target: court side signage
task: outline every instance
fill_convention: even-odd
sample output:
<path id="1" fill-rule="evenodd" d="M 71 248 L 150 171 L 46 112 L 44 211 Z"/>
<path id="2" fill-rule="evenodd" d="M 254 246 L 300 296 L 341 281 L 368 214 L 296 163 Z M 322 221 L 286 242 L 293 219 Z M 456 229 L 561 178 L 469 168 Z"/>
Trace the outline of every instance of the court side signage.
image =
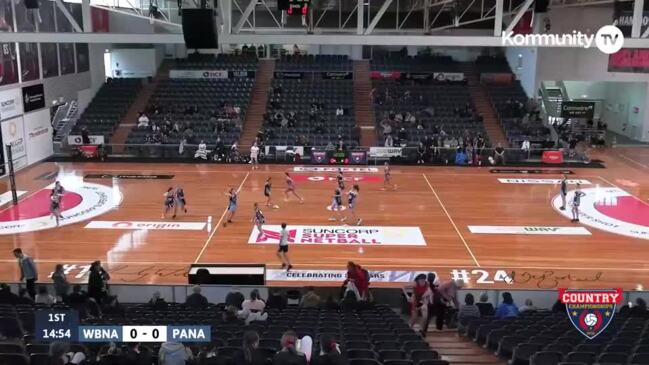
<path id="1" fill-rule="evenodd" d="M 84 227 L 87 229 L 104 229 L 127 230 L 194 230 L 199 231 L 204 229 L 206 224 L 205 222 L 179 222 L 133 221 L 91 221 Z"/>
<path id="2" fill-rule="evenodd" d="M 380 168 L 372 167 L 328 167 L 306 166 L 297 166 L 292 168 L 294 172 L 338 172 L 338 171 L 354 173 L 378 173 Z"/>
<path id="3" fill-rule="evenodd" d="M 402 155 L 402 148 L 400 147 L 370 147 L 369 154 L 370 157 L 376 157 L 380 158 L 391 157 L 401 157 Z"/>
<path id="4" fill-rule="evenodd" d="M 324 270 L 320 269 L 308 270 L 293 270 L 289 271 L 277 269 L 267 269 L 265 277 L 266 281 L 283 281 L 292 282 L 306 281 L 327 282 L 341 282 L 345 280 L 347 272 L 346 270 Z M 421 273 L 427 274 L 429 271 L 377 271 L 369 270 L 370 278 L 370 282 L 377 283 L 408 283 L 413 282 L 415 277 Z"/>
<path id="5" fill-rule="evenodd" d="M 527 179 L 505 178 L 499 178 L 498 181 L 504 184 L 539 184 L 556 185 L 561 183 L 562 179 Z M 593 184 L 589 180 L 579 179 L 567 179 L 566 182 L 571 185 L 581 184 L 582 185 L 588 185 Z"/>
<path id="6" fill-rule="evenodd" d="M 468 226 L 471 233 L 478 234 L 512 234 L 535 235 L 592 235 L 585 227 L 561 227 L 539 226 Z"/>
<path id="7" fill-rule="evenodd" d="M 316 175 L 312 176 L 306 175 L 292 175 L 293 180 L 297 182 L 337 182 L 337 177 L 332 175 L 328 176 Z M 360 182 L 367 183 L 378 183 L 383 182 L 382 176 L 372 175 L 364 175 L 362 176 L 346 176 L 342 179 L 346 182 L 351 183 L 356 183 Z"/>
<path id="8" fill-rule="evenodd" d="M 409 246 L 425 246 L 426 242 L 419 227 L 379 227 L 365 226 L 361 227 L 343 226 L 300 226 L 288 226 L 289 244 L 310 245 L 386 245 Z M 279 244 L 281 225 L 263 225 L 263 232 L 259 232 L 256 226 L 252 229 L 248 242 L 250 244 Z"/>
<path id="9" fill-rule="evenodd" d="M 151 175 L 129 174 L 120 174 L 116 175 L 108 174 L 88 174 L 83 178 L 90 179 L 114 179 L 112 178 L 121 179 L 146 180 L 161 180 L 173 179 L 174 175 Z"/>

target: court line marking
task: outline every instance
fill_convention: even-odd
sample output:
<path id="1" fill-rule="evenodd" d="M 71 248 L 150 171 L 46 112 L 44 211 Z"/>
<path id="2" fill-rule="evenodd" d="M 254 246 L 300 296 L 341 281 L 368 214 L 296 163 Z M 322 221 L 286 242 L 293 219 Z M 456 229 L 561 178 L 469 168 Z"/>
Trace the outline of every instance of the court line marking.
<path id="1" fill-rule="evenodd" d="M 433 187 L 427 177 L 426 174 L 422 173 L 422 177 L 423 176 L 430 189 L 439 203 L 441 207 L 451 223 L 464 245 L 475 263 L 477 267 L 481 267 L 479 263 L 466 241 L 452 218 L 441 200 Z"/>
<path id="2" fill-rule="evenodd" d="M 635 268 L 587 267 L 563 267 L 529 266 L 515 266 L 503 265 L 497 266 L 489 265 L 487 266 L 480 266 L 480 268 L 499 269 L 523 269 L 546 270 L 584 270 L 611 271 L 626 272 L 624 271 L 649 272 L 649 268 Z M 420 268 L 424 267 L 443 268 L 454 268 L 459 269 L 466 268 L 468 269 L 477 267 L 475 266 L 451 265 L 443 264 L 438 265 L 436 264 L 429 265 L 403 264 L 395 265 L 391 264 L 368 264 L 367 267 L 384 267 L 398 271 L 403 268 Z M 145 265 L 192 265 L 191 261 L 179 262 L 143 262 L 135 261 L 131 262 L 127 261 L 107 261 L 101 260 L 106 264 L 122 264 Z M 52 260 L 48 259 L 42 260 L 35 259 L 35 263 L 72 263 L 77 264 L 80 262 L 91 262 L 96 260 L 96 258 L 88 259 L 72 260 L 68 259 Z M 298 266 L 318 267 L 323 269 L 334 268 L 338 266 L 328 264 L 316 263 L 302 263 Z M 0 260 L 0 263 L 16 263 L 16 260 Z M 231 261 L 226 264 L 233 264 Z M 243 265 L 248 263 L 240 263 Z"/>
<path id="3" fill-rule="evenodd" d="M 633 163 L 646 169 L 649 169 L 649 166 L 648 166 L 633 159 L 620 153 L 616 154 L 616 155 Z"/>
<path id="4" fill-rule="evenodd" d="M 194 261 L 194 263 L 198 263 L 199 260 L 202 255 L 207 248 L 209 244 L 210 241 L 220 226 L 224 218 L 228 211 L 228 207 L 226 207 L 223 212 L 212 232 L 208 237 L 206 241 L 198 255 Z M 250 174 L 250 170 L 249 172 L 247 172 L 237 189 L 238 194 L 241 190 L 246 181 Z"/>

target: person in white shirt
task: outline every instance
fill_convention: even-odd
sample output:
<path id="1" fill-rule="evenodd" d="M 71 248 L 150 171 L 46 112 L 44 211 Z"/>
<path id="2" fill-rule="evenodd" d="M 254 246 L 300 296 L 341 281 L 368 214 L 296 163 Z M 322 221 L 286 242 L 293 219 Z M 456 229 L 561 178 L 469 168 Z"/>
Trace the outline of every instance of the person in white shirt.
<path id="1" fill-rule="evenodd" d="M 384 146 L 385 147 L 393 147 L 394 143 L 393 137 L 392 136 L 388 134 L 385 139 Z"/>
<path id="2" fill-rule="evenodd" d="M 280 233 L 279 246 L 277 253 L 278 258 L 282 261 L 282 269 L 286 267 L 288 272 L 293 268 L 288 257 L 288 251 L 289 245 L 288 247 L 289 235 L 288 230 L 285 228 L 287 227 L 286 223 L 282 223 L 281 226 L 282 228 Z"/>
<path id="3" fill-rule="evenodd" d="M 526 153 L 528 159 L 530 155 L 531 144 L 528 137 L 525 137 L 524 141 L 522 142 L 521 149 L 522 150 Z"/>
<path id="4" fill-rule="evenodd" d="M 36 294 L 34 302 L 37 304 L 53 305 L 56 301 L 56 300 L 53 296 L 48 293 L 47 287 L 43 286 L 39 286 L 38 293 Z"/>
<path id="5" fill-rule="evenodd" d="M 140 115 L 138 118 L 138 123 L 137 127 L 140 128 L 145 128 L 149 127 L 149 118 L 144 113 L 140 113 Z"/>
<path id="6" fill-rule="evenodd" d="M 208 149 L 207 151 L 207 146 L 203 140 L 201 140 L 201 141 L 196 152 L 194 156 L 194 158 L 201 158 L 205 160 L 207 160 L 207 156 L 210 151 Z"/>
<path id="7" fill-rule="evenodd" d="M 266 305 L 264 301 L 260 299 L 259 291 L 255 289 L 250 293 L 250 299 L 244 300 L 242 303 L 242 310 L 247 310 L 253 312 L 262 312 Z"/>
<path id="8" fill-rule="evenodd" d="M 252 165 L 252 169 L 254 170 L 259 168 L 258 164 L 258 160 L 260 149 L 255 142 L 251 147 L 250 152 L 250 162 Z"/>
<path id="9" fill-rule="evenodd" d="M 343 110 L 342 106 L 339 106 L 336 110 L 336 117 L 341 116 L 345 115 L 344 114 L 344 108 Z"/>

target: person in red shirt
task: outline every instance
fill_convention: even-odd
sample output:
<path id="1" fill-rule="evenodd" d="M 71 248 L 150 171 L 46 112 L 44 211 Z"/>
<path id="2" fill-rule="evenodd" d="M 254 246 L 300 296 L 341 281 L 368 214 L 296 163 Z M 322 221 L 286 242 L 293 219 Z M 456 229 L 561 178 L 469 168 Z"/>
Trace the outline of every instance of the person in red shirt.
<path id="1" fill-rule="evenodd" d="M 427 276 L 424 274 L 420 274 L 416 276 L 413 287 L 412 285 L 412 293 L 407 292 L 405 288 L 403 288 L 403 292 L 411 307 L 410 327 L 414 329 L 415 324 L 419 323 L 419 330 L 425 335 L 424 329 L 427 324 L 429 315 L 428 310 L 429 306 L 432 302 L 432 291 L 427 281 Z"/>
<path id="2" fill-rule="evenodd" d="M 369 278 L 366 271 L 361 266 L 354 263 L 350 261 L 347 265 L 347 277 L 343 284 L 343 286 L 350 290 L 357 292 L 357 300 L 365 300 L 368 298 L 369 284 Z"/>

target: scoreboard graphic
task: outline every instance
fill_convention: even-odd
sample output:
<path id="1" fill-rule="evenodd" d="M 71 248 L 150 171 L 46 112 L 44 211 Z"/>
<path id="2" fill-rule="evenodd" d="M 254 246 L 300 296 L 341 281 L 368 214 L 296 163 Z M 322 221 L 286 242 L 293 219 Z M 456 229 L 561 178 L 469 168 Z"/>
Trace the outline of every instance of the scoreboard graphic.
<path id="1" fill-rule="evenodd" d="M 78 312 L 73 310 L 40 310 L 35 313 L 35 334 L 36 340 L 46 342 L 171 342 L 185 342 L 194 343 L 211 341 L 211 327 L 203 325 L 192 325 L 176 326 L 156 325 L 146 326 L 126 325 L 122 326 L 100 325 L 94 326 L 80 325 Z"/>

